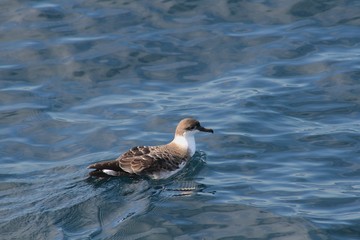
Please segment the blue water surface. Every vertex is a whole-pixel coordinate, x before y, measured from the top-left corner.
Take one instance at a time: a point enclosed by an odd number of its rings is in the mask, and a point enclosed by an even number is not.
[[[0,225],[1,239],[290,239],[319,239],[354,240],[360,237],[360,2],[355,0],[333,1],[324,0],[212,1],[93,1],[22,1],[4,0],[0,5]],[[178,121],[190,116],[198,119],[204,126],[215,129],[215,134],[197,134],[197,152],[189,164],[181,173],[167,180],[156,181],[144,179],[89,179],[87,165],[98,161],[114,159],[129,148],[138,145],[156,145],[171,141]]]

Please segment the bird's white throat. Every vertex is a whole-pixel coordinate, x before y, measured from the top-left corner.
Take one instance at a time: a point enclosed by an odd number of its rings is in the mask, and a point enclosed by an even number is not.
[[[193,156],[196,150],[196,145],[194,136],[196,132],[197,131],[189,131],[187,132],[186,132],[182,135],[175,135],[175,137],[173,141],[175,144],[184,149],[188,149],[189,152],[191,156]]]

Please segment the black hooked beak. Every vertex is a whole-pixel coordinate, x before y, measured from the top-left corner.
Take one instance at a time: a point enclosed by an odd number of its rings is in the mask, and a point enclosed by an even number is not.
[[[215,132],[211,129],[205,128],[201,126],[199,126],[198,125],[197,130],[204,132],[209,132],[213,133]]]

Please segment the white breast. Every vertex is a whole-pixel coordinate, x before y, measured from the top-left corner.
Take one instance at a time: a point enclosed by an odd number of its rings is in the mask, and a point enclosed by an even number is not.
[[[193,156],[196,150],[196,145],[194,136],[195,132],[196,131],[188,131],[190,132],[185,132],[182,136],[180,135],[176,135],[173,141],[176,144],[180,147],[188,150],[191,156]]]

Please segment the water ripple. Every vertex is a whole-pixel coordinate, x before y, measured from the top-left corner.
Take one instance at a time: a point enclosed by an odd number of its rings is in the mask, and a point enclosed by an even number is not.
[[[4,1],[0,13],[2,36],[0,42],[0,154],[1,169],[0,176],[0,228],[3,239],[34,238],[53,239],[114,238],[201,239],[205,238],[318,239],[357,239],[359,235],[358,198],[360,192],[359,137],[359,30],[359,5],[354,1],[341,2],[292,0],[280,3],[273,1],[214,1],[210,4],[187,1],[143,2],[105,1],[95,2],[90,0],[55,3],[34,2],[25,4],[14,1]],[[197,136],[197,154],[186,170],[170,180],[162,182],[131,179],[96,180],[87,178],[87,165],[97,161],[114,159],[132,146],[162,144],[172,140],[177,121],[191,115],[216,131],[212,136],[201,134]]]

